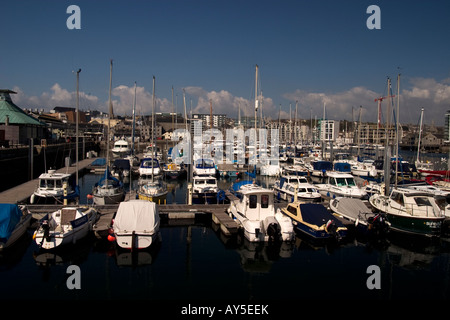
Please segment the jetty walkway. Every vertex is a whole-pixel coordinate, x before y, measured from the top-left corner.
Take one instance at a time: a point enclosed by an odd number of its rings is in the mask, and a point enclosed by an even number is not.
[[[0,203],[21,204],[26,203],[29,198],[33,193],[39,184],[39,180],[38,178],[31,180],[24,183],[11,188],[0,193]],[[78,170],[80,171],[88,167],[96,158],[88,158],[78,162]],[[61,169],[56,170],[56,173],[62,173],[75,174],[77,166],[73,164],[72,166],[60,168]]]

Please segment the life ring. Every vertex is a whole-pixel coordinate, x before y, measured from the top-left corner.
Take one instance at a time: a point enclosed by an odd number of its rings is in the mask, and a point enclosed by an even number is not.
[[[366,179],[365,181],[364,179],[363,186],[365,186],[369,185],[369,183]]]

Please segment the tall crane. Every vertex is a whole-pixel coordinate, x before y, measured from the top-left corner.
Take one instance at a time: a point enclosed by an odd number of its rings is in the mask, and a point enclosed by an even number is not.
[[[384,99],[388,98],[392,98],[396,96],[394,95],[389,95],[385,97],[380,97],[375,99],[375,100],[373,101],[378,102],[378,109],[377,130],[376,135],[377,139],[377,143],[379,143],[379,133],[378,131],[381,127],[381,103]]]

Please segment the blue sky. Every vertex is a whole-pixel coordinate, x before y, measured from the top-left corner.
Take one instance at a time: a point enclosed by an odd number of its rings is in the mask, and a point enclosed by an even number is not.
[[[263,110],[265,116],[277,118],[280,105],[284,116],[299,102],[299,116],[310,118],[310,114],[321,118],[325,102],[328,118],[352,120],[352,110],[363,106],[363,121],[375,121],[376,105],[374,98],[386,94],[386,78],[391,76],[396,91],[397,74],[401,73],[400,92],[400,122],[418,123],[420,107],[425,107],[425,122],[442,125],[444,112],[450,108],[450,1],[305,1],[163,0],[157,1],[134,0],[98,1],[2,1],[2,17],[0,25],[4,39],[0,57],[0,87],[14,89],[19,93],[13,98],[19,106],[50,109],[57,105],[73,106],[76,81],[73,71],[80,68],[81,107],[106,110],[109,81],[109,58],[114,60],[113,78],[114,110],[121,114],[131,112],[134,81],[138,86],[138,108],[143,114],[151,111],[152,76],[156,77],[157,110],[171,111],[171,87],[177,97],[177,111],[181,112],[183,87],[188,104],[196,112],[209,112],[209,99],[213,101],[214,111],[236,116],[239,106],[244,114],[253,115],[255,65],[259,64],[260,86],[264,97]],[[81,30],[70,30],[66,28],[67,8],[72,3],[81,8]],[[370,30],[366,27],[367,7],[374,4],[381,8],[381,30]]]

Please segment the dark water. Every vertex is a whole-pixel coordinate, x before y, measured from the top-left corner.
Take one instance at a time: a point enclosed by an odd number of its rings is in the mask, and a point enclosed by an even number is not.
[[[254,245],[248,242],[241,236],[226,238],[211,221],[195,221],[191,220],[166,223],[161,226],[162,242],[147,251],[141,251],[134,254],[116,249],[115,244],[91,236],[75,245],[71,245],[54,252],[40,251],[31,238],[33,230],[14,247],[0,256],[0,283],[2,290],[1,299],[23,300],[44,299],[55,300],[91,300],[96,299],[117,300],[145,300],[182,301],[188,304],[199,300],[230,301],[277,301],[305,299],[319,300],[324,299],[445,299],[450,298],[450,240],[443,238],[434,241],[421,238],[410,238],[400,235],[371,241],[354,236],[339,244],[320,244],[298,235],[294,243]],[[185,201],[186,182],[169,182],[168,203]],[[79,178],[83,199],[99,179],[100,175],[87,174]],[[80,289],[69,289],[67,283],[69,277],[68,268],[71,264],[80,267]],[[378,266],[380,289],[369,289],[366,282],[373,272],[368,272],[369,266]],[[272,177],[260,180],[263,185],[271,185]],[[230,184],[226,181],[221,181],[222,188]]]

